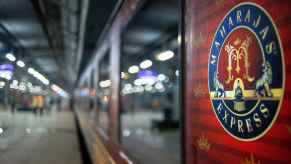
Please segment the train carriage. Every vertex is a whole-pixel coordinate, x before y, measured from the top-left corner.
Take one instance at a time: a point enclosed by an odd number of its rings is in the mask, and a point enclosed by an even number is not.
[[[243,163],[291,163],[291,122],[289,90],[290,74],[290,19],[289,12],[291,5],[289,0],[253,0],[249,1],[237,0],[232,1],[216,0],[123,0],[118,6],[112,15],[100,40],[96,41],[94,56],[83,73],[79,81],[79,87],[75,94],[78,106],[76,111],[82,132],[87,145],[92,163]]]

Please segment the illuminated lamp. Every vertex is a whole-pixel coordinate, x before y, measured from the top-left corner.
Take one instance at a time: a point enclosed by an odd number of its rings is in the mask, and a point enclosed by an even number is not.
[[[156,55],[156,59],[160,61],[165,61],[170,59],[174,57],[174,52],[170,50],[169,50],[162,52]]]

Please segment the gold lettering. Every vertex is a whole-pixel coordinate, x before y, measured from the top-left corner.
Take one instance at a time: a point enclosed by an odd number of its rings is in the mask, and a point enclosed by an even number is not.
[[[243,133],[244,132],[243,127],[243,121],[242,120],[238,120],[238,132]]]
[[[242,21],[241,18],[242,14],[241,10],[238,10],[236,14],[237,14],[237,22],[241,22]]]
[[[248,10],[246,15],[244,21],[250,23],[250,19],[251,15],[250,10]]]
[[[259,33],[260,33],[261,36],[262,34],[262,39],[264,40],[269,30],[269,26],[266,26],[266,27],[262,29]]]
[[[234,25],[231,17],[230,16],[228,20],[229,28]]]
[[[268,118],[270,114],[269,111],[269,109],[263,104],[260,105],[260,110],[263,115],[264,118]]]
[[[255,122],[256,127],[258,128],[262,126],[262,120],[260,118],[258,113],[255,113],[253,116],[253,118]]]
[[[225,114],[223,118],[223,119],[225,122],[226,124],[227,122],[227,118],[229,115],[225,109],[224,115]]]
[[[226,32],[224,26],[222,26],[222,28],[220,30],[221,37],[224,38]]]
[[[220,49],[220,45],[221,45],[219,42],[215,41],[215,45],[218,50]]]
[[[215,64],[216,62],[216,56],[215,55],[211,55],[211,64]]]
[[[220,114],[221,112],[222,106],[221,102],[217,108],[217,110]]]
[[[271,41],[273,42],[271,42],[265,46],[266,52],[268,54],[272,54],[272,53],[275,48],[275,42]]]
[[[259,26],[261,18],[261,16],[260,16],[253,22],[253,26],[256,28]]]
[[[252,132],[253,130],[253,128],[251,124],[251,119],[249,118],[245,120],[247,128],[247,129],[248,132]]]
[[[233,125],[235,125],[235,118],[233,117],[231,117],[230,127],[231,127],[232,129]]]

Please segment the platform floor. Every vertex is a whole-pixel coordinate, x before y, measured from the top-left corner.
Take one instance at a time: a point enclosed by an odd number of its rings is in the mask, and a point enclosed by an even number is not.
[[[81,154],[79,148],[78,138],[73,113],[69,112],[54,112],[49,115],[37,116],[30,112],[20,112],[13,115],[8,112],[0,111],[0,163],[3,164],[81,164],[82,162]]]

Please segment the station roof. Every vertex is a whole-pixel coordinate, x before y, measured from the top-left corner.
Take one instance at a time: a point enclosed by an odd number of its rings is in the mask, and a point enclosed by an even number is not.
[[[34,79],[25,74],[30,66],[45,76],[51,83],[55,83],[68,90],[74,87],[79,74],[85,66],[90,58],[95,45],[116,5],[118,4],[119,0],[41,0],[11,0],[0,2],[0,45],[1,51],[0,62],[5,63],[9,62],[4,55],[10,52],[14,54],[17,60],[21,60],[25,62],[25,70],[15,72],[20,76],[25,78]]]

